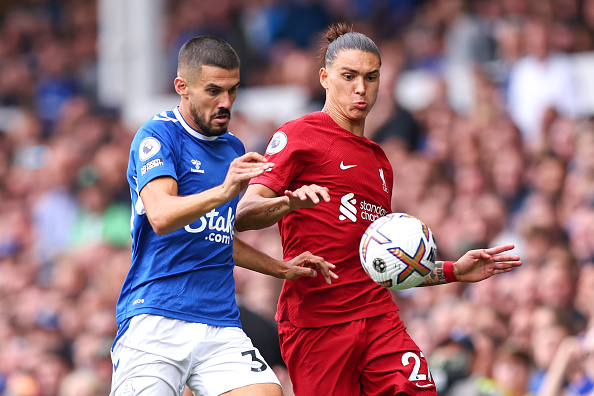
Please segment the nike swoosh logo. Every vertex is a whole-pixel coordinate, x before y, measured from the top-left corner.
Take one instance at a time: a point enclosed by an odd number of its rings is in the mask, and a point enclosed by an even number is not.
[[[415,383],[416,386],[420,388],[424,388],[433,386],[433,384],[429,384],[421,385],[417,383]]]
[[[114,366],[114,372],[116,372],[119,366],[120,361],[119,358],[117,362]]]
[[[354,165],[344,165],[343,161],[341,161],[340,165],[340,169],[344,170],[352,168],[357,166],[356,164]]]

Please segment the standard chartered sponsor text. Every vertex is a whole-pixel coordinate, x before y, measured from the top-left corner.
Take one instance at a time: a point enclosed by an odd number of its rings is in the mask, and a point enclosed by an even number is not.
[[[389,212],[381,206],[369,203],[365,201],[361,201],[360,204],[361,214],[361,218],[369,220],[374,221],[379,218],[384,216]]]

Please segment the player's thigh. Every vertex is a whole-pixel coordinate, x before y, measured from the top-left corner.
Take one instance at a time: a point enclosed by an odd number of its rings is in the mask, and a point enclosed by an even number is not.
[[[246,334],[240,328],[210,326],[209,334],[196,349],[193,356],[196,363],[191,367],[190,375],[186,383],[192,392],[196,395],[218,395],[222,394],[243,395],[282,395],[280,383],[274,371],[265,360]]]
[[[162,378],[158,378],[153,376],[140,376],[136,377],[132,377],[128,378],[115,389],[112,389],[110,396],[128,396],[132,395],[137,396],[180,396],[181,394],[175,390],[166,382]]]
[[[175,327],[180,321],[153,315],[140,315],[132,318],[127,330],[120,336],[111,352],[113,366],[111,387],[113,396],[131,395],[130,391],[134,390],[134,394],[153,395],[181,395],[185,387],[185,382],[190,365],[190,352],[184,343],[175,348],[168,348],[167,336],[157,331],[165,326]],[[174,337],[174,332],[168,337]],[[183,322],[181,326],[187,326]]]
[[[222,394],[226,396],[283,396],[283,392],[280,385],[268,383],[269,384],[256,384],[250,385],[232,390]]]
[[[178,396],[182,394],[184,389],[184,374],[183,369],[178,362],[171,361],[170,359],[117,344],[112,353],[113,368],[112,375],[111,396],[127,396],[132,395],[153,396]]]
[[[323,395],[360,396],[359,372],[358,367],[364,352],[364,321],[354,321],[349,323],[319,328],[298,328],[287,322],[279,322],[279,332],[283,357],[288,367],[293,386],[293,390],[296,396]]]
[[[368,396],[393,395],[400,393],[427,396],[436,396],[436,388],[425,357],[417,345],[406,332],[403,324],[396,312],[367,319],[369,339],[365,359],[366,364],[362,371],[361,382],[364,394]]]

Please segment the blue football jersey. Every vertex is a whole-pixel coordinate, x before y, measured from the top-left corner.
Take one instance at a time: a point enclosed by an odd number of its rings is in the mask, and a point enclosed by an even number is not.
[[[127,177],[131,189],[132,207],[131,228],[132,240],[132,254],[130,270],[124,282],[117,306],[117,321],[119,326],[128,319],[139,314],[153,314],[176,319],[213,325],[241,327],[239,312],[235,300],[235,284],[233,276],[233,231],[238,197],[214,209],[196,221],[167,235],[157,235],[153,230],[146,215],[139,193],[146,184],[157,177],[168,176],[174,178],[178,185],[178,195],[183,196],[198,193],[222,184],[232,160],[245,153],[245,149],[240,140],[228,132],[218,137],[205,136],[188,126],[177,108],[156,115],[138,130],[131,145]]]

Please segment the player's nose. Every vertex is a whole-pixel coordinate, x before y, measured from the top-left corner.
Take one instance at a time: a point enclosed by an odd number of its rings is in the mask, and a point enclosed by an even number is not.
[[[230,110],[231,107],[235,99],[235,96],[227,92],[224,93],[219,96],[218,108],[225,108]]]
[[[355,93],[362,96],[365,95],[366,89],[366,87],[365,82],[363,78],[357,78],[357,79],[354,86],[355,88]]]

